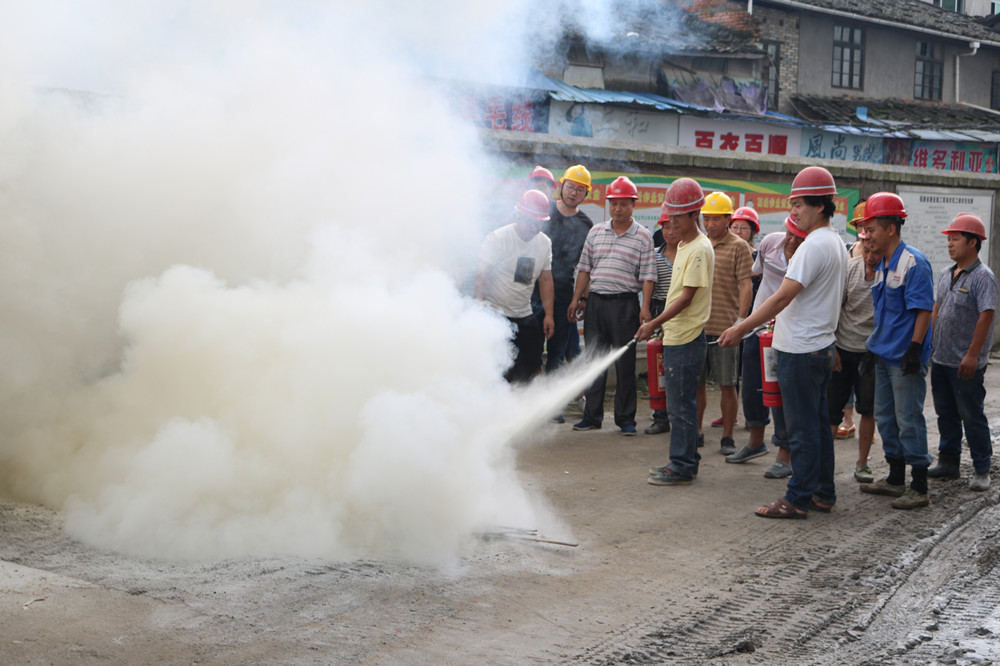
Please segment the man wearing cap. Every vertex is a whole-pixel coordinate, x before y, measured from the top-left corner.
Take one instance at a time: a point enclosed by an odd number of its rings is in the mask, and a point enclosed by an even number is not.
[[[833,373],[828,395],[832,433],[836,436],[844,416],[844,412],[853,391],[855,408],[860,415],[860,429],[858,435],[859,452],[854,474],[855,479],[862,484],[874,481],[868,460],[875,429],[875,422],[873,414],[875,389],[875,373],[872,364],[863,362],[866,354],[866,342],[874,327],[874,308],[871,289],[874,285],[877,265],[882,261],[882,255],[872,247],[864,228],[860,226],[858,233],[861,255],[848,260],[844,293],[836,335],[836,354]]]
[[[728,229],[734,211],[731,198],[722,192],[713,192],[706,196],[701,212],[707,236],[712,243],[715,259],[710,319],[704,324],[708,343],[714,342],[722,332],[747,315],[752,304],[753,292],[751,277],[753,262],[752,249],[747,242]],[[739,376],[739,354],[737,348],[725,348],[710,344],[707,351],[706,363],[702,371],[697,392],[699,433],[702,429],[707,400],[707,382],[710,377],[720,386],[723,434],[720,443],[720,453],[727,456],[736,453],[733,433],[738,411],[737,385]]]
[[[672,278],[672,268],[676,257],[678,242],[675,231],[669,224],[669,213],[665,203],[661,208],[661,215],[657,225],[658,229],[653,235],[655,248],[654,253],[657,269],[657,280],[653,290],[650,313],[654,318],[663,312]],[[644,430],[645,434],[652,435],[670,432],[670,424],[667,409],[655,409],[652,414],[653,423]],[[659,244],[655,243],[657,238],[661,239]]]
[[[837,191],[832,175],[823,167],[811,166],[800,171],[793,181],[790,194],[791,214],[795,224],[808,235],[789,261],[785,277],[778,290],[745,320],[726,330],[718,339],[721,346],[737,346],[744,335],[775,318],[773,346],[777,353],[777,372],[791,452],[792,474],[783,497],[755,510],[756,515],[768,518],[806,518],[810,510],[829,512],[835,502],[833,436],[830,429],[827,395],[834,359],[834,343],[846,273],[846,253],[839,234],[829,224],[835,209],[833,198]]]
[[[997,279],[992,271],[978,259],[982,241],[986,240],[985,226],[980,218],[970,213],[959,213],[946,230],[949,256],[955,263],[943,269],[939,277],[933,313],[933,350],[931,370],[931,387],[940,436],[937,464],[928,470],[928,477],[958,478],[963,430],[973,464],[974,474],[969,484],[970,489],[980,491],[989,490],[992,449],[989,424],[984,412],[984,376],[992,341],[992,326],[998,291]]]
[[[589,349],[599,352],[623,346],[630,342],[640,324],[650,320],[650,304],[656,271],[651,233],[633,220],[632,215],[638,195],[637,187],[626,177],[619,177],[610,184],[606,193],[611,219],[590,229],[580,256],[576,288],[566,314],[570,321],[577,321],[583,312],[585,343]],[[636,389],[635,364],[636,350],[633,344],[615,362],[617,385],[615,393],[614,421],[624,435],[636,435]],[[585,392],[586,401],[583,419],[573,426],[574,430],[593,430],[602,426],[607,373],[602,373]],[[641,290],[642,296],[641,307],[637,296]]]
[[[689,485],[698,473],[700,457],[698,449],[697,404],[696,395],[699,375],[704,365],[707,345],[704,329],[711,310],[714,257],[710,240],[699,230],[698,221],[704,197],[700,184],[689,178],[679,178],[672,183],[666,193],[663,207],[669,218],[667,224],[678,242],[664,310],[653,320],[642,325],[634,335],[638,341],[646,340],[660,327],[663,333],[663,362],[667,408],[671,429],[669,450],[670,464],[650,468],[649,485]]]
[[[928,461],[927,433],[923,410],[926,393],[926,376],[931,353],[931,321],[934,304],[932,268],[925,254],[901,240],[901,229],[907,215],[901,198],[894,193],[880,192],[867,197],[863,224],[873,250],[884,255],[877,267],[875,283],[872,289],[874,301],[874,330],[865,344],[876,360],[875,418],[889,470],[888,478],[860,486],[863,492],[895,497],[891,505],[898,509],[912,509],[927,506],[929,502],[927,483]],[[907,488],[905,484],[906,465],[911,466],[911,485]]]
[[[576,335],[576,328],[565,315],[573,296],[575,271],[586,238],[593,225],[588,215],[578,208],[586,198],[591,186],[591,174],[582,164],[568,167],[560,182],[556,200],[550,203],[549,218],[542,226],[542,232],[550,238],[552,243],[552,273],[554,288],[555,329],[547,341],[546,372],[552,372],[564,363],[569,338]],[[537,289],[532,300],[533,309],[540,324],[544,321],[541,299]],[[556,420],[564,422],[560,415]]]
[[[502,312],[515,328],[514,345],[517,351],[514,363],[505,374],[507,381],[513,383],[530,381],[539,369],[543,337],[550,337],[554,328],[553,302],[552,251],[550,239],[540,231],[542,223],[548,219],[549,203],[545,194],[536,190],[529,190],[522,195],[515,206],[515,221],[488,234],[481,247],[475,281],[475,296]],[[531,294],[537,280],[544,309],[543,327],[539,331],[531,306]]]

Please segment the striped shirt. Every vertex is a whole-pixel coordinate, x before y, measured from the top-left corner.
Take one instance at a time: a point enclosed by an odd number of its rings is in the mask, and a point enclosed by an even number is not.
[[[672,271],[672,265],[669,259],[665,256],[664,252],[665,246],[662,246],[654,251],[654,255],[657,271],[657,280],[653,290],[651,298],[654,300],[665,301],[669,289]]]
[[[613,223],[609,220],[592,228],[585,241],[578,266],[579,271],[590,273],[590,290],[598,294],[639,293],[642,289],[642,283],[646,281],[656,282],[657,276],[651,232],[633,220],[629,229],[621,235],[616,234],[612,228]]]
[[[717,241],[712,241],[715,257],[711,315],[705,325],[706,335],[717,336],[734,324],[739,315],[740,281],[752,277],[753,260],[752,249],[748,243],[728,230],[725,235]]]

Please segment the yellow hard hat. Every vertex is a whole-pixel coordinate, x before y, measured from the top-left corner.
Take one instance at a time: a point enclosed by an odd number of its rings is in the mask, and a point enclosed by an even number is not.
[[[701,209],[701,214],[718,215],[732,215],[734,211],[733,202],[729,196],[722,192],[711,192],[705,199],[704,204]]]
[[[582,165],[576,165],[568,168],[565,172],[560,182],[564,182],[568,180],[583,186],[587,188],[588,192],[591,188],[592,182],[590,172]]]

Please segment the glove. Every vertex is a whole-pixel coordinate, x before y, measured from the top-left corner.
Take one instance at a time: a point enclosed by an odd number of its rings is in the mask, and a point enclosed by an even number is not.
[[[868,376],[875,366],[877,359],[876,355],[869,351],[866,351],[859,361],[858,366],[858,372],[860,376]]]
[[[910,375],[918,373],[921,368],[921,359],[922,343],[911,341],[907,350],[904,354],[900,364],[901,373],[904,375]]]

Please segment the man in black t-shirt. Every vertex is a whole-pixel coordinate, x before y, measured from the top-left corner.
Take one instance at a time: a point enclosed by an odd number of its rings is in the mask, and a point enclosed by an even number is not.
[[[556,200],[550,203],[550,219],[544,223],[542,230],[552,241],[552,273],[555,295],[555,331],[547,343],[546,372],[552,372],[563,364],[571,328],[577,324],[569,322],[565,314],[572,300],[575,284],[575,268],[584,244],[593,222],[579,207],[586,198],[591,186],[591,175],[583,165],[576,165],[567,169],[560,182]],[[537,288],[531,302],[540,327],[542,323],[543,309]]]

